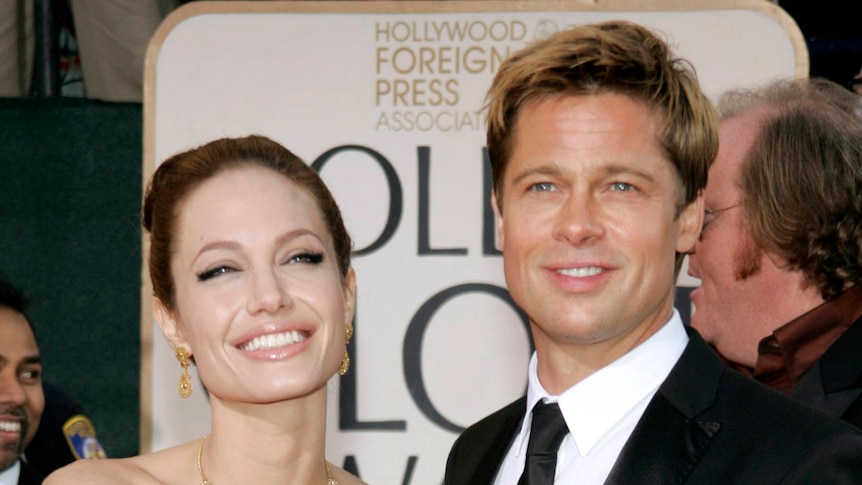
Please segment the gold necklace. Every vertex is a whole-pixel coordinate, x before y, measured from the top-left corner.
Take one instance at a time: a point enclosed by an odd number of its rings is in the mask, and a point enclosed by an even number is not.
[[[214,485],[207,478],[203,470],[201,461],[201,457],[204,444],[207,439],[210,435],[205,435],[201,440],[197,452],[197,465],[199,472],[201,480],[202,485]],[[327,485],[338,485],[338,482],[332,477],[331,470],[329,464],[325,460],[325,469],[327,477]]]

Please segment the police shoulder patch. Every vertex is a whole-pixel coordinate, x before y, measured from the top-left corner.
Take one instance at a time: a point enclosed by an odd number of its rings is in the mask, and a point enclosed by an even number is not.
[[[97,459],[106,458],[106,455],[95,434],[95,429],[91,421],[86,416],[78,414],[67,420],[63,426],[63,432],[70,447],[72,453],[76,459]]]

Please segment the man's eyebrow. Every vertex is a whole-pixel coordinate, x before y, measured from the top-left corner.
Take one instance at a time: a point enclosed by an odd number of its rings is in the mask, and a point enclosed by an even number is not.
[[[557,175],[561,172],[560,168],[554,165],[549,164],[536,167],[532,167],[529,169],[515,175],[512,180],[512,184],[516,185],[525,179],[533,176],[540,175],[553,176]]]
[[[623,174],[629,174],[643,179],[649,182],[655,181],[655,176],[650,172],[633,167],[624,165],[608,165],[603,171],[606,175],[611,176]]]
[[[27,365],[42,364],[41,355],[30,355],[32,356],[27,356],[23,359],[23,363]],[[9,364],[9,360],[5,355],[0,354],[0,366]]]

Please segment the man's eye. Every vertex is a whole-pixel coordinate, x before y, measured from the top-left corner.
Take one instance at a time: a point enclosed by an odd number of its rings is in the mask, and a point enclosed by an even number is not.
[[[716,215],[713,211],[705,210],[704,213],[703,226],[705,227],[711,223],[716,219]]]
[[[19,376],[22,381],[27,382],[35,382],[39,380],[41,376],[41,371],[36,369],[26,369],[21,372]]]
[[[532,184],[529,189],[536,192],[549,192],[554,190],[554,184],[547,182],[542,182],[540,183]]]
[[[615,191],[627,192],[635,190],[634,186],[630,184],[622,182],[615,182],[611,184],[611,189]]]
[[[715,221],[717,217],[717,213],[712,211],[706,210],[704,212],[704,216],[701,231],[701,237],[710,225]]]

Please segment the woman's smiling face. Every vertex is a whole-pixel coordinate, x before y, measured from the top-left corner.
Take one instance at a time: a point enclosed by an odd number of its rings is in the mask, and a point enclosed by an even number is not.
[[[355,279],[352,269],[343,279],[338,268],[331,235],[312,196],[289,179],[273,170],[249,164],[222,171],[195,188],[178,207],[176,242],[170,266],[176,290],[175,312],[156,302],[156,314],[168,339],[191,350],[202,380],[211,394],[222,400],[268,403],[307,395],[323,387],[339,366],[345,347],[345,325],[353,319]]]

